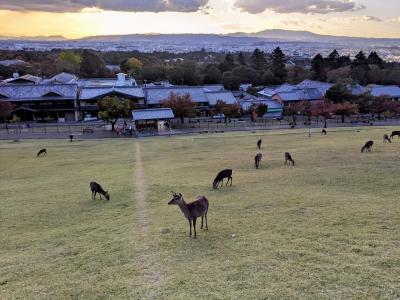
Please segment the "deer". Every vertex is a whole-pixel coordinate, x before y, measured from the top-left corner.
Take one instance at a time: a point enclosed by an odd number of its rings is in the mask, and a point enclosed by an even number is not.
[[[230,186],[232,186],[232,175],[233,171],[230,169],[225,169],[218,173],[216,177],[213,182],[213,188],[216,189],[217,189],[219,184],[221,183],[221,188],[223,185],[223,180],[224,178],[228,178],[228,180],[226,184],[226,186],[228,185],[229,181],[231,182]]]
[[[204,196],[200,196],[194,201],[190,203],[186,203],[181,193],[176,193],[172,191],[173,198],[168,202],[168,205],[178,205],[185,217],[189,222],[190,232],[188,237],[192,237],[192,225],[193,223],[194,234],[194,238],[197,239],[196,226],[196,222],[197,218],[201,217],[201,229],[203,229],[203,219],[205,219],[205,229],[208,230],[207,213],[208,213],[209,203],[208,199]]]
[[[110,200],[110,196],[109,192],[104,190],[101,186],[101,185],[95,182],[91,182],[90,184],[90,188],[92,193],[92,199],[95,200],[97,192],[99,194],[100,198],[101,201],[102,199],[102,195],[108,200]]]
[[[285,153],[285,165],[289,164],[289,167],[291,163],[293,167],[295,164],[295,162],[292,157],[290,153],[286,152]]]
[[[326,129],[323,129],[321,133],[323,135],[327,135],[327,133]]]
[[[400,137],[400,131],[393,131],[390,136],[391,140],[392,138],[393,140],[394,136],[398,136],[399,139]]]
[[[361,148],[361,152],[370,152],[372,151],[372,147],[374,144],[374,142],[373,141],[369,141]]]
[[[260,153],[259,153],[255,156],[254,160],[255,158],[255,168],[258,169],[259,169],[261,162],[262,158],[262,154]]]
[[[45,155],[47,156],[47,149],[42,149],[37,153],[37,157]]]
[[[262,139],[259,139],[257,142],[257,148],[260,149],[261,149],[262,141]]]
[[[390,137],[386,134],[384,134],[383,139],[383,143],[389,142],[390,144],[392,142]]]

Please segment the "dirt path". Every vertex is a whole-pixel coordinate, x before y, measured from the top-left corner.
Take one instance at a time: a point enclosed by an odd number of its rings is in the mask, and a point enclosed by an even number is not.
[[[154,287],[159,286],[162,280],[162,277],[159,266],[157,262],[157,258],[155,250],[151,242],[150,229],[151,223],[151,219],[147,202],[146,195],[145,181],[142,163],[140,143],[136,143],[136,156],[135,189],[136,211],[136,227],[141,236],[142,249],[140,257],[138,257],[137,262],[142,269],[145,282],[148,286],[146,298],[152,299],[156,297]]]

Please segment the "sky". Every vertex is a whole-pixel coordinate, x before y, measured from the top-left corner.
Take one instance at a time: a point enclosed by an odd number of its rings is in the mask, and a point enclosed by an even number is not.
[[[139,33],[213,33],[254,32],[271,29],[306,30],[321,34],[369,37],[385,37],[400,38],[400,0],[240,0],[0,0],[0,36],[38,36],[61,35],[68,38],[77,38],[86,36]]]

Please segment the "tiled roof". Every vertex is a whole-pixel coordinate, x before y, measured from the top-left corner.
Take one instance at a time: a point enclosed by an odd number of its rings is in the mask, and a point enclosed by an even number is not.
[[[145,88],[145,91],[148,104],[159,104],[164,101],[167,100],[171,93],[182,95],[189,94],[191,97],[193,102],[200,103],[204,102],[208,102],[208,99],[204,90],[203,87],[179,87],[173,86],[175,87],[149,87]]]
[[[47,80],[50,83],[66,83],[64,84],[71,83],[76,83],[77,79],[78,79],[76,75],[64,72],[60,73]]]
[[[90,99],[96,99],[100,97],[103,97],[109,94],[115,93],[123,95],[134,98],[143,98],[145,97],[143,89],[139,87],[132,86],[128,87],[86,87],[82,88],[80,92],[79,99],[85,100]]]
[[[307,88],[305,89],[299,89],[288,92],[277,93],[276,95],[279,96],[282,101],[306,101],[319,100],[323,99],[323,95],[318,89],[314,88]]]
[[[137,121],[144,120],[152,120],[167,119],[171,119],[175,118],[173,111],[169,108],[160,108],[156,109],[133,110],[132,115],[133,120]]]
[[[396,86],[383,86],[375,85],[373,86],[368,88],[372,95],[376,97],[383,96],[387,96],[395,98],[400,98],[400,87]]]
[[[30,82],[33,84],[39,84],[42,80],[42,78],[40,77],[28,74],[27,75],[21,76],[14,78],[10,78],[3,81],[2,84],[12,84],[15,82]]]
[[[225,91],[225,89],[223,85],[221,84],[211,84],[209,85],[203,85],[204,90],[207,92],[216,92]]]
[[[207,92],[206,94],[208,101],[210,105],[216,105],[217,101],[221,100],[225,102],[227,104],[232,104],[236,103],[236,100],[232,93],[228,91],[224,91],[226,92]]]
[[[319,90],[319,92],[323,95],[325,95],[328,90],[333,86],[333,84],[324,82],[309,80],[308,79],[296,85],[296,88],[299,89],[308,89],[310,88]]]
[[[41,85],[43,84],[35,85],[24,85],[0,85],[0,94],[6,97],[6,100],[16,101],[33,100],[47,100],[58,99],[73,100],[77,99],[78,86],[75,84],[59,84],[53,85],[49,84]]]

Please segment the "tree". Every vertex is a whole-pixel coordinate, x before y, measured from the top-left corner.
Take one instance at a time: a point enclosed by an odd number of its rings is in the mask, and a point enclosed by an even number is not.
[[[82,56],[82,60],[80,70],[82,75],[84,76],[93,78],[94,77],[103,77],[103,76],[105,72],[105,64],[103,60],[97,55],[92,51],[88,50],[84,50]]]
[[[175,85],[185,85],[194,86],[199,84],[201,80],[200,76],[198,73],[196,64],[192,61],[185,61],[185,62],[172,67],[168,69],[167,70],[167,76],[170,82]]]
[[[232,71],[232,74],[237,77],[240,78],[241,83],[250,83],[256,85],[260,83],[260,76],[258,72],[254,69],[252,67],[246,66],[237,66],[239,67],[235,67]]]
[[[263,117],[268,111],[268,105],[264,104],[260,103],[262,104],[257,105],[255,109],[256,112],[258,116]]]
[[[251,64],[253,68],[260,71],[264,70],[267,62],[266,60],[265,53],[259,49],[257,47],[253,52],[251,56]]]
[[[369,113],[375,114],[379,115],[378,116],[379,119],[383,113],[387,113],[391,114],[400,112],[399,111],[399,103],[397,102],[387,100],[384,96],[379,96],[381,97],[373,97],[371,102],[370,103],[368,108],[367,108]]]
[[[228,104],[222,100],[218,100],[216,103],[215,108],[216,112],[225,115],[225,122],[226,122],[228,117],[236,117],[240,116],[241,107],[237,104]]]
[[[247,65],[245,57],[243,53],[244,52],[240,52],[238,55],[238,64],[241,65]]]
[[[13,105],[10,102],[6,101],[1,101],[0,99],[0,121],[5,122],[9,116],[10,116],[13,109]]]
[[[59,57],[56,64],[59,71],[74,73],[74,74],[79,72],[80,66],[81,66],[82,58],[79,54],[74,52],[75,51],[68,50],[60,53]]]
[[[126,118],[130,116],[131,109],[130,100],[121,98],[114,96],[112,97],[106,97],[98,102],[99,110],[99,114],[100,118],[106,122],[111,123],[113,132],[115,129],[115,125],[119,118]]]
[[[165,68],[159,65],[152,65],[148,66],[144,66],[142,70],[142,79],[145,81],[153,82],[167,79],[166,71]]]
[[[229,53],[225,56],[225,60],[219,65],[219,67],[222,73],[228,71],[230,71],[236,66],[235,61],[233,54]]]
[[[329,117],[333,111],[333,107],[331,102],[327,101],[319,101],[311,106],[311,115],[317,117],[321,117],[325,118],[325,119]]]
[[[317,54],[311,61],[312,79],[315,80],[325,81],[327,78],[327,76],[325,68],[325,63],[323,58],[321,54]]]
[[[382,66],[384,61],[380,57],[377,53],[378,52],[372,51],[369,55],[367,59],[369,65],[375,65]]]
[[[143,68],[143,63],[138,59],[134,57],[133,57],[131,58],[130,58],[121,62],[120,66],[122,71],[123,71],[134,76],[135,78],[139,78],[141,76],[141,72]]]
[[[334,103],[352,102],[354,98],[350,91],[347,87],[347,85],[342,83],[340,83],[332,86],[326,93],[325,97]]]
[[[224,72],[222,78],[222,82],[226,90],[239,90],[241,82],[241,78],[235,75],[231,72]]]
[[[184,123],[184,118],[193,116],[195,113],[195,109],[196,105],[192,100],[190,94],[181,95],[173,93],[170,94],[170,95],[162,104],[163,107],[167,107],[172,109],[176,117],[180,118],[181,119],[181,123]]]
[[[353,65],[356,66],[367,65],[368,63],[367,58],[364,52],[362,51],[361,51],[355,56],[355,60],[353,61]]]
[[[281,80],[275,76],[271,70],[266,70],[263,74],[262,78],[261,80],[262,84],[267,85],[275,85],[281,83]]]
[[[206,72],[203,78],[203,83],[206,84],[220,84],[222,81],[222,75],[220,70],[215,66],[210,66],[212,67],[207,68]]]
[[[280,48],[281,47],[276,47],[278,48],[275,48],[272,54],[272,71],[275,77],[279,79],[281,82],[285,82],[287,78],[287,74],[286,65],[287,60],[285,55]]]
[[[353,114],[358,113],[358,108],[357,104],[352,103],[348,102],[343,102],[345,103],[337,103],[332,105],[332,112],[335,114],[340,115],[342,119],[342,123],[346,122],[345,121],[345,116],[349,116]]]
[[[331,68],[335,68],[334,69],[339,67],[339,63],[340,55],[336,49],[334,49],[328,56],[325,61],[326,61],[326,65]]]

